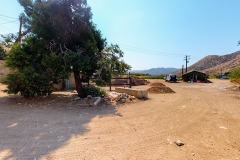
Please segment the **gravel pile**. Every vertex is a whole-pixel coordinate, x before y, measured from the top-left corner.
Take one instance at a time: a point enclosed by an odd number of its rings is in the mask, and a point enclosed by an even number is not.
[[[175,93],[175,91],[174,91],[170,88],[165,86],[164,84],[160,83],[153,83],[149,86],[153,86],[147,90],[149,93],[157,94],[162,93]]]

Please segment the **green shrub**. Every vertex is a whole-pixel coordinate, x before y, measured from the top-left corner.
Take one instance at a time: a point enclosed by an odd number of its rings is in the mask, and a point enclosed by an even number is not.
[[[179,80],[183,79],[182,78],[182,75],[178,75],[177,78]]]
[[[163,79],[164,77],[164,75],[154,75],[156,76],[150,75],[146,75],[142,76],[134,76],[141,79]]]
[[[151,76],[149,74],[145,73],[131,73],[131,76]],[[128,75],[127,73],[126,75]]]
[[[97,87],[93,85],[88,85],[90,86],[85,86],[84,85],[83,90],[85,94],[86,95],[91,95],[93,97],[98,97],[101,96],[99,97],[106,96],[106,91],[103,89],[99,87]]]
[[[211,79],[215,79],[219,78],[219,75],[215,74],[207,76]]]
[[[95,82],[97,86],[103,87],[107,85],[107,83],[105,81],[97,79],[97,80],[92,81]]]
[[[54,89],[53,84],[58,83],[60,79],[66,78],[68,75],[65,69],[61,64],[63,64],[64,58],[63,56],[59,56],[53,52],[49,53],[44,41],[38,38],[31,36],[33,37],[28,37],[21,42],[23,43],[17,43],[13,45],[5,60],[5,66],[13,71],[8,74],[5,78],[1,79],[0,83],[7,85],[7,88],[3,91],[9,94],[16,94],[20,93],[23,97],[28,98],[36,96],[43,96],[50,95]]]
[[[240,84],[240,67],[235,70],[230,74],[230,78],[231,82],[238,83]]]
[[[6,51],[5,51],[1,45],[0,46],[0,60],[4,60],[7,55]]]

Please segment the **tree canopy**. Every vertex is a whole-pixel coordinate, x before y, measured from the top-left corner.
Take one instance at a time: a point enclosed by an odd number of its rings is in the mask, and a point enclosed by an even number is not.
[[[9,56],[6,60],[6,66],[14,71],[6,77],[2,82],[8,85],[6,92],[15,94],[19,92],[25,97],[39,96],[49,94],[53,91],[53,84],[59,82],[59,80],[66,78],[73,72],[75,80],[77,93],[81,98],[86,96],[83,91],[82,83],[83,79],[80,75],[81,72],[84,78],[88,81],[96,70],[102,69],[110,74],[115,70],[122,72],[130,68],[121,58],[123,57],[123,53],[117,45],[113,45],[107,46],[106,39],[102,37],[101,31],[97,29],[96,25],[92,21],[92,16],[91,9],[86,0],[17,0],[24,9],[24,13],[20,15],[22,17],[24,30],[23,35],[25,35],[21,44],[17,43],[13,45]],[[8,41],[12,37],[5,37]]]
[[[100,31],[96,29],[96,25],[91,21],[92,16],[91,9],[87,4],[86,0],[38,0],[34,1],[28,0],[18,0],[20,4],[24,7],[24,14],[22,14],[25,29],[30,29],[32,35],[37,37],[46,41],[50,52],[54,52],[61,56],[68,57],[70,65],[63,64],[65,68],[69,68],[71,64],[73,71],[77,90],[80,97],[84,97],[85,96],[83,92],[81,83],[81,79],[79,75],[80,71],[83,72],[86,79],[90,79],[91,74],[97,69],[97,52],[101,52],[104,47],[105,43],[105,39],[103,39]]]

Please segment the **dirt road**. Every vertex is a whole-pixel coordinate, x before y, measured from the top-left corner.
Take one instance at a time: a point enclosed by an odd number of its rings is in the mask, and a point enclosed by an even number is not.
[[[71,101],[72,93],[68,92],[56,92],[52,96],[33,100],[26,100],[22,99],[18,96],[9,96],[0,91],[0,159],[10,159],[14,160],[37,159],[43,160],[48,159],[124,159],[161,159],[165,160],[194,159],[208,159],[212,160],[219,159],[240,159],[240,92],[228,88],[235,85],[226,80],[212,80],[214,83],[168,83],[161,80],[152,80],[151,82],[161,82],[176,92],[168,94],[149,94],[149,100],[139,100],[135,103],[130,103],[116,106],[102,103],[96,107],[90,107],[79,105],[79,101]],[[179,147],[174,142],[180,140],[185,144]],[[134,87],[148,89],[150,85]],[[0,84],[0,90],[5,89]]]

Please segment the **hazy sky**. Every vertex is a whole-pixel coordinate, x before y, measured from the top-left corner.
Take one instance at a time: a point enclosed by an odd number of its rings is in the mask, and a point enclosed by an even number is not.
[[[108,43],[118,44],[124,52],[124,58],[125,62],[131,65],[133,69],[138,70],[162,67],[172,67],[181,68],[185,63],[183,59],[185,55],[190,55],[189,66],[193,64],[202,58],[208,55],[223,55],[232,53],[240,49],[237,44],[240,39],[240,0],[147,0],[88,0],[88,4],[92,7],[93,21],[102,32],[103,36],[107,38]],[[17,32],[19,28],[18,16],[23,10],[16,0],[0,0],[0,34]],[[13,18],[4,17],[8,16]]]

